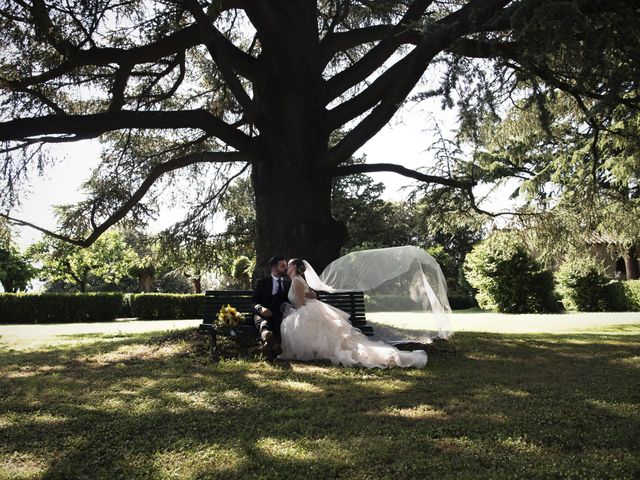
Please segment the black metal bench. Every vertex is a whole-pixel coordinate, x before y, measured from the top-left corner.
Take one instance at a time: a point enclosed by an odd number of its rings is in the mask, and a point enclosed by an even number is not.
[[[199,325],[198,332],[209,335],[211,340],[211,357],[214,358],[218,334],[227,334],[227,332],[217,331],[215,327],[216,318],[221,308],[229,304],[237,309],[244,317],[245,321],[233,330],[235,334],[253,337],[257,337],[258,333],[253,321],[254,311],[253,292],[249,290],[215,290],[206,292],[203,310],[203,322]],[[350,322],[363,333],[369,336],[373,335],[373,327],[367,323],[365,314],[364,295],[362,291],[353,291],[335,293],[317,292],[320,300],[344,311],[350,313]]]

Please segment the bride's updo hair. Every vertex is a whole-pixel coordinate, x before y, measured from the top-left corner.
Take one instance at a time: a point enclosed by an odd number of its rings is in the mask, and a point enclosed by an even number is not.
[[[304,278],[304,272],[306,271],[306,267],[304,264],[303,260],[299,258],[294,258],[289,261],[290,264],[294,264],[296,268],[296,273]]]

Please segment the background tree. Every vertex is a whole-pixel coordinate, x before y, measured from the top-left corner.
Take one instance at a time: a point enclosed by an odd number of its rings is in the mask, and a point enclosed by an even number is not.
[[[501,118],[496,116],[488,121],[479,132],[475,157],[475,166],[497,181],[518,178],[518,185],[514,194],[524,202],[514,224],[524,229],[530,244],[547,263],[559,263],[565,254],[578,250],[586,255],[594,242],[605,243],[613,255],[625,256],[628,278],[638,278],[638,265],[636,247],[640,240],[640,227],[637,219],[640,214],[640,161],[638,155],[638,114],[623,106],[606,109],[596,102],[582,102],[569,95],[555,94],[553,104],[544,109],[531,98],[521,100]]]
[[[0,219],[0,282],[5,292],[15,292],[26,289],[29,285],[29,281],[35,277],[36,270],[30,263],[19,251],[16,247],[12,239],[12,233],[10,227],[4,219]]]
[[[26,290],[30,281],[36,276],[36,269],[30,263],[14,246],[4,244],[4,246],[0,245],[0,283],[2,284],[4,291],[13,293]]]
[[[190,221],[201,221],[215,209],[231,177],[250,165],[255,198],[257,266],[263,266],[273,250],[289,256],[305,256],[320,269],[338,255],[347,238],[344,224],[334,219],[331,210],[331,179],[375,170],[394,172],[454,192],[474,207],[473,187],[481,180],[472,169],[441,169],[429,173],[409,170],[398,164],[345,165],[349,158],[384,126],[418,88],[418,99],[440,96],[446,106],[459,106],[462,130],[473,136],[477,120],[521,87],[538,90],[542,84],[603,102],[637,105],[639,11],[636,3],[623,0],[499,0],[389,1],[236,0],[200,1],[22,0],[0,4],[0,28],[6,45],[0,58],[0,140],[4,143],[2,208],[7,219],[20,194],[25,176],[55,160],[48,157],[43,145],[98,137],[105,144],[102,159],[87,185],[87,199],[69,208],[59,230],[50,234],[80,246],[90,246],[106,229],[123,220],[142,222],[158,209],[166,186],[175,186],[180,195],[194,194],[190,202]],[[341,129],[346,134],[336,145],[330,145],[331,133]]]
[[[74,290],[82,292],[93,290],[104,289],[106,284],[107,288],[117,290],[116,284],[123,278],[127,278],[133,266],[137,264],[138,258],[134,250],[125,243],[122,233],[118,231],[111,231],[101,237],[89,247],[82,248],[60,240],[46,237],[42,240],[30,246],[27,253],[34,261],[41,263],[40,274],[41,278],[53,283],[58,282],[63,290]]]
[[[233,278],[237,283],[233,284],[234,288],[247,289],[251,289],[251,279],[253,270],[255,266],[249,258],[245,256],[237,257],[233,264]]]
[[[204,274],[209,271],[215,271],[220,268],[222,256],[217,244],[211,239],[209,234],[204,228],[196,229],[190,228],[187,235],[171,229],[163,232],[159,235],[160,261],[171,268],[169,273],[182,275],[190,281],[193,293],[202,293],[202,279]]]
[[[222,216],[226,226],[225,230],[214,240],[218,246],[217,252],[220,262],[217,267],[223,276],[233,277],[233,270],[232,266],[235,260],[240,257],[255,258],[256,247],[255,242],[256,215],[253,189],[250,177],[246,176],[237,179],[229,188],[221,202]]]
[[[157,236],[151,235],[136,229],[129,229],[122,232],[124,243],[134,251],[136,258],[133,262],[128,272],[131,277],[135,278],[137,282],[136,289],[137,292],[151,292],[155,290],[155,283],[157,274],[161,272],[162,268],[158,241]]]

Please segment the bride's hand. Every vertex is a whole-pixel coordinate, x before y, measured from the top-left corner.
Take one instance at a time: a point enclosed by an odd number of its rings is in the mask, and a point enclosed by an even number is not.
[[[308,299],[318,299],[317,293],[311,290],[305,293],[305,297]]]

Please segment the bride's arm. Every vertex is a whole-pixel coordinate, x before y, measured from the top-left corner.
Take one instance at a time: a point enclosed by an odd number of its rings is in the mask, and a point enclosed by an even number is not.
[[[300,306],[304,305],[306,301],[305,294],[305,288],[303,280],[294,279],[291,286],[293,290],[294,296],[296,300],[296,303]]]

